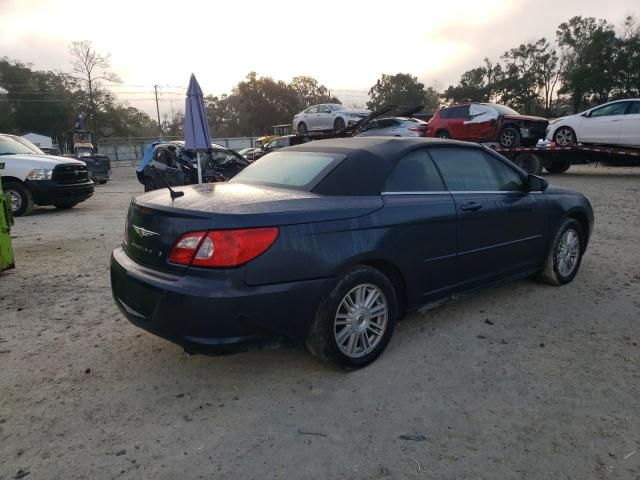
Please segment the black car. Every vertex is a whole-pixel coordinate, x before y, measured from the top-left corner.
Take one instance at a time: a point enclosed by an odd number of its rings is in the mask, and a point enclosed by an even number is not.
[[[534,275],[559,286],[575,278],[595,221],[591,205],[583,194],[549,187],[545,179],[527,174],[499,154],[477,144],[438,139],[370,137],[317,141],[273,152],[224,183],[183,187],[184,196],[173,200],[166,189],[139,196],[129,206],[125,242],[113,252],[111,263],[112,290],[117,304],[131,323],[181,345],[238,343],[266,336],[282,336],[305,342],[312,353],[343,366],[360,367],[372,362],[387,346],[398,319],[421,306],[490,285]]]

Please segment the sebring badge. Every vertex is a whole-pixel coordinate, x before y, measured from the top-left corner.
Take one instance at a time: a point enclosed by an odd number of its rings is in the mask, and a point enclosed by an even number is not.
[[[134,225],[132,226],[136,233],[141,237],[146,237],[150,236],[159,235],[159,233],[155,232]]]

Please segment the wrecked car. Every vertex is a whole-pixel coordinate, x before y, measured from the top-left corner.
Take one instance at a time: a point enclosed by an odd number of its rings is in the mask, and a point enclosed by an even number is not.
[[[183,141],[158,141],[150,144],[147,148],[144,156],[136,171],[139,182],[145,186],[145,192],[169,186],[177,186],[198,184],[197,152],[185,149]],[[223,182],[231,178],[251,163],[246,159],[232,150],[217,144],[212,144],[211,149],[205,152],[201,152],[200,162],[202,169],[202,183]]]
[[[477,142],[498,142],[503,148],[511,148],[521,146],[534,146],[538,140],[545,137],[548,124],[548,120],[540,117],[522,115],[507,106],[490,103],[469,103],[442,108],[437,112],[430,121],[427,136]]]

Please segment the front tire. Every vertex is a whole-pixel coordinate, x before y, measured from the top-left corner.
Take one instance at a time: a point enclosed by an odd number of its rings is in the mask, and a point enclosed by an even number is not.
[[[76,206],[78,202],[67,202],[63,203],[58,203],[54,204],[55,208],[63,210],[70,209]]]
[[[343,118],[339,117],[335,119],[334,124],[334,131],[337,132],[345,128],[345,122]]]
[[[557,129],[553,135],[553,139],[559,147],[568,147],[576,143],[576,135],[573,129],[569,127],[564,126]]]
[[[451,137],[451,136],[448,131],[444,130],[442,130],[437,132],[436,137],[442,139],[450,139]]]
[[[298,125],[297,130],[299,135],[304,135],[308,132],[306,124],[304,122],[300,122]]]
[[[498,140],[500,145],[505,148],[510,148],[519,147],[521,139],[519,131],[515,128],[511,127],[506,127],[500,132]]]
[[[380,356],[390,341],[397,319],[397,296],[392,284],[386,276],[378,270],[367,266],[357,266],[349,271],[340,279],[331,292],[321,301],[317,311],[315,320],[306,341],[307,348],[313,355],[342,368],[361,368],[371,363]]]
[[[543,271],[539,275],[540,280],[551,285],[557,286],[566,284],[572,281],[576,276],[580,266],[585,243],[585,235],[581,226],[575,219],[567,218],[562,224],[557,233],[547,257]]]
[[[7,182],[4,186],[4,192],[8,197],[11,208],[12,214],[15,217],[30,215],[34,207],[34,202],[33,197],[29,189],[23,184],[16,182]]]

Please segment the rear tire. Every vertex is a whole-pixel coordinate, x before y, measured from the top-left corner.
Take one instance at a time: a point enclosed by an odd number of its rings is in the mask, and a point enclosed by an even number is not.
[[[570,160],[565,159],[561,160],[552,160],[548,162],[544,165],[545,169],[550,173],[555,174],[560,174],[566,172],[570,168],[571,164]]]
[[[546,260],[544,268],[538,278],[542,281],[551,285],[559,286],[571,282],[576,276],[580,266],[585,241],[583,229],[577,221],[571,218],[566,218],[557,232]]]
[[[521,137],[519,132],[516,128],[512,127],[505,127],[499,134],[498,140],[501,146],[505,148],[512,148],[520,146]]]
[[[334,131],[337,132],[345,128],[345,120],[340,117],[339,117],[335,119],[334,124]]]
[[[305,123],[304,122],[300,122],[298,125],[297,130],[299,135],[305,135],[307,132],[307,127]]]
[[[4,193],[7,195],[12,212],[13,217],[25,216],[30,214],[35,206],[32,194],[28,188],[21,183],[15,182],[8,182],[3,185]]]
[[[444,130],[440,130],[442,131],[438,131],[435,136],[438,138],[445,139],[450,139],[451,137],[451,136],[448,131]]]
[[[350,369],[364,367],[377,359],[387,346],[392,336],[398,316],[397,298],[396,293],[389,279],[378,270],[367,266],[357,266],[346,273],[336,284],[330,294],[321,301],[317,311],[315,320],[306,341],[307,347],[311,354],[342,368]]]
[[[542,159],[538,155],[531,153],[521,153],[516,156],[513,162],[528,173],[534,175],[539,175],[542,173],[543,165]]]

